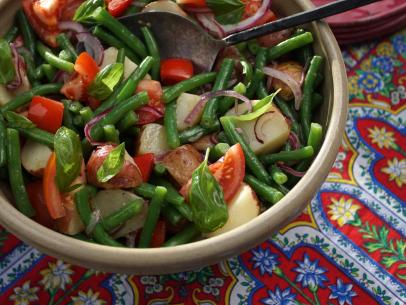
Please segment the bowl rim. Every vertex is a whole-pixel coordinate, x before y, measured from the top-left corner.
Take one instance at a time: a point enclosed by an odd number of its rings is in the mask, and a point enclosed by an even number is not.
[[[246,224],[220,235],[180,246],[164,248],[142,249],[117,248],[78,240],[47,228],[39,224],[22,214],[1,195],[0,199],[0,223],[19,238],[41,251],[75,264],[104,271],[130,274],[162,274],[189,270],[200,266],[213,264],[249,249],[260,243],[300,213],[313,197],[327,176],[334,161],[341,142],[347,114],[348,95],[346,71],[339,47],[328,25],[319,20],[313,30],[329,44],[321,43],[322,48],[327,55],[333,76],[332,83],[332,108],[327,122],[328,126],[322,147],[305,175],[283,199]],[[308,9],[313,6],[309,0],[296,0],[297,4],[303,9]],[[239,238],[244,233],[244,239]]]

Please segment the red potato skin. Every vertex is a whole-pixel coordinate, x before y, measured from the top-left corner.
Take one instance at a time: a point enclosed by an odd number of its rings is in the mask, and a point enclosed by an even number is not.
[[[295,61],[288,61],[282,62],[277,64],[274,68],[290,76],[300,84],[301,80],[303,76],[303,68],[301,64]],[[288,85],[280,80],[273,78],[272,81],[272,86],[274,89],[276,91],[280,89],[279,96],[287,101],[294,99],[294,95],[292,91]]]
[[[72,20],[72,18],[76,10],[83,1],[81,0],[53,0],[50,6],[48,1],[44,6],[40,0],[22,0],[22,7],[31,25],[42,40],[52,47],[57,47],[56,36],[61,32],[58,27],[59,22]]]
[[[126,152],[124,164],[120,172],[110,180],[106,182],[102,183],[97,180],[97,172],[100,167],[108,155],[115,146],[111,145],[104,145],[98,147],[92,154],[87,164],[86,171],[87,169],[87,178],[89,183],[93,185],[101,188],[108,189],[133,188],[139,185],[143,182],[141,173],[138,167],[131,156]]]
[[[258,38],[257,40],[259,44],[263,47],[269,48],[274,46],[285,40],[291,36],[292,32],[292,30],[288,29],[272,33]]]
[[[179,147],[165,155],[162,162],[167,169],[171,176],[181,185],[186,184],[191,178],[194,170],[200,165],[203,160],[202,155],[191,145],[187,144]]]

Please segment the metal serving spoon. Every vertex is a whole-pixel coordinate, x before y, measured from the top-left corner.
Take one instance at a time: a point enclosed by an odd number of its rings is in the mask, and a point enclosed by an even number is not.
[[[380,0],[339,0],[332,3],[276,20],[276,21],[262,25],[230,35],[222,39],[216,39],[211,36],[199,25],[189,19],[173,13],[155,11],[140,13],[120,18],[120,21],[136,34],[140,34],[140,25],[149,25],[160,48],[160,54],[161,58],[184,58],[192,60],[196,67],[200,71],[210,71],[215,61],[218,54],[223,48],[256,38],[270,33],[293,27],[340,13],[375,2]]]

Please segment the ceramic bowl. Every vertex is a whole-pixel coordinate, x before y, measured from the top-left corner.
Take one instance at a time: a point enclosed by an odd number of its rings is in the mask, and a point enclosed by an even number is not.
[[[2,192],[0,196],[0,223],[19,238],[34,247],[45,253],[71,263],[103,271],[133,274],[160,274],[185,271],[211,264],[217,263],[225,259],[239,254],[262,242],[290,222],[304,210],[325,180],[334,161],[341,142],[346,119],[348,98],[346,73],[340,50],[334,37],[327,24],[321,21],[306,26],[315,36],[315,52],[325,57],[323,91],[325,100],[316,117],[318,122],[322,124],[325,130],[324,141],[320,151],[308,171],[300,181],[282,200],[248,223],[224,234],[211,238],[175,247],[165,248],[143,249],[116,248],[82,241],[66,236],[42,226],[21,214],[6,197]],[[273,7],[279,14],[288,15],[311,8],[312,4],[307,0],[273,0]],[[10,25],[14,14],[19,5],[18,1],[6,0],[0,0],[0,35],[4,33]]]

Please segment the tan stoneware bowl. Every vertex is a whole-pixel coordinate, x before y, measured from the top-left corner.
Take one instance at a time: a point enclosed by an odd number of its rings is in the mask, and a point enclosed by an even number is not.
[[[0,192],[0,223],[22,240],[43,252],[75,264],[104,271],[132,274],[160,274],[184,271],[219,262],[225,259],[239,254],[262,242],[301,213],[321,186],[333,164],[340,145],[346,119],[348,98],[346,73],[340,50],[334,37],[327,24],[323,22],[316,22],[307,26],[315,36],[315,52],[325,57],[324,103],[317,116],[318,121],[324,126],[325,136],[321,149],[310,168],[300,181],[282,200],[250,222],[227,233],[211,238],[180,246],[168,248],[142,249],[117,248],[81,241],[61,234],[42,226],[21,214],[4,195]],[[312,5],[309,0],[273,0],[273,8],[282,15],[289,15],[310,8]],[[0,35],[4,33],[10,25],[14,14],[19,5],[18,1],[8,0],[0,0]]]

